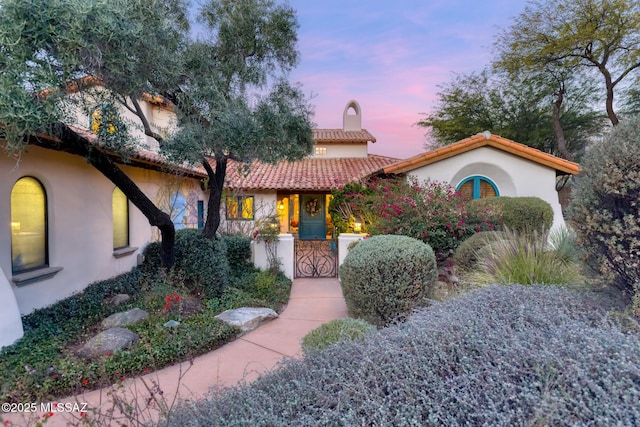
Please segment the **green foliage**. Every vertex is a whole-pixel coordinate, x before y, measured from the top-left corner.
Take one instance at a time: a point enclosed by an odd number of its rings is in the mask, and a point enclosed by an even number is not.
[[[448,184],[428,181],[422,184],[416,181],[408,182],[403,179],[378,180],[371,184],[375,190],[372,206],[377,218],[369,228],[370,235],[385,234],[393,234],[409,236],[427,243],[434,251],[438,260],[443,260],[449,257],[462,241],[476,232],[496,229],[499,220],[490,209],[468,206],[457,192]]]
[[[176,261],[174,269],[186,282],[187,286],[197,292],[201,290],[209,297],[220,295],[228,283],[229,267],[225,242],[219,239],[211,240],[203,236],[202,231],[195,229],[183,229],[176,232]]]
[[[498,67],[513,70],[525,69],[538,72],[554,68],[570,75],[578,67],[599,71],[604,79],[607,101],[606,105],[607,113],[612,124],[617,125],[618,119],[613,108],[614,89],[618,83],[640,66],[640,4],[634,0],[605,0],[601,1],[583,0],[545,0],[529,4],[522,13],[514,18],[514,23],[497,38],[496,45],[499,54]]]
[[[178,1],[136,0],[44,1],[37,4],[23,0],[6,0],[0,6],[0,13],[4,18],[0,24],[0,49],[3,53],[0,64],[0,123],[4,124],[0,133],[0,139],[7,139],[7,151],[22,151],[25,135],[41,132],[55,134],[54,125],[61,121],[76,122],[72,105],[87,115],[97,104],[116,105],[122,97],[161,87],[178,76],[179,52],[187,35],[186,11]],[[110,89],[100,94],[100,99],[96,103],[95,90],[88,98],[82,94],[91,92],[92,82],[87,79],[75,88],[79,89],[77,96],[68,97],[65,89],[70,82],[83,77],[98,79]],[[126,131],[108,135],[112,141],[108,148],[117,149],[119,144],[115,139],[127,141]],[[43,97],[32,96],[39,91]]]
[[[476,207],[481,209],[488,208],[493,212],[500,217],[502,226],[516,232],[543,231],[549,230],[553,222],[554,215],[553,210],[548,202],[536,197],[504,197],[483,198],[474,200],[470,203]]]
[[[475,234],[466,239],[459,245],[454,254],[454,258],[456,270],[464,273],[466,272],[470,272],[478,268],[479,253],[484,247],[501,238],[501,233],[496,231],[483,231]]]
[[[435,256],[432,249],[421,241],[405,236],[386,235],[372,237],[362,241],[349,252],[340,268],[340,278],[344,296],[351,317],[363,319],[377,326],[383,326],[407,316],[414,308],[424,303],[424,299],[437,278],[437,270]]]
[[[328,207],[328,211],[331,216],[332,221],[338,233],[349,232],[353,232],[356,220],[361,221],[362,227],[361,232],[368,232],[368,225],[374,222],[375,218],[372,208],[374,190],[368,186],[356,182],[346,184],[340,188],[332,190],[332,197]]]
[[[605,314],[611,308],[603,294],[549,286],[512,286],[487,287],[418,311],[404,324],[383,329],[368,337],[283,362],[279,369],[249,384],[214,393],[199,401],[188,400],[159,425],[164,426],[536,426],[636,425],[640,415],[640,394],[638,390],[638,367],[640,363],[640,337],[614,322]]]
[[[493,133],[525,144],[548,153],[557,154],[557,149],[552,120],[553,110],[548,98],[555,88],[548,88],[548,81],[536,77],[518,78],[511,75],[491,74],[486,70],[480,73],[457,75],[452,81],[440,86],[436,109],[419,121],[418,125],[429,129],[430,142],[432,146],[443,146],[488,130]],[[582,152],[590,136],[598,127],[600,123],[599,117],[589,108],[589,99],[580,91],[576,89],[569,103],[561,112],[559,120],[565,134],[569,150],[576,155]]]
[[[251,240],[249,237],[239,234],[227,234],[220,237],[227,249],[227,257],[230,269],[231,275],[236,276],[244,269],[248,268],[251,255]]]
[[[0,388],[0,402],[17,402],[50,400],[119,382],[124,378],[142,374],[201,354],[220,346],[237,335],[238,330],[212,318],[224,310],[246,306],[262,306],[279,310],[288,299],[291,281],[282,275],[275,276],[248,268],[244,276],[235,279],[244,281],[244,290],[229,287],[218,297],[197,304],[198,298],[185,285],[184,279],[176,275],[136,270],[109,280],[91,284],[82,292],[24,317],[25,336],[18,343],[0,349],[0,368],[3,378]],[[108,315],[136,306],[149,312],[149,318],[143,322],[127,327],[141,337],[132,347],[115,353],[87,359],[78,356],[75,351],[78,346],[100,330],[99,322]],[[108,303],[109,297],[122,292],[132,295],[132,300],[125,306],[117,308]],[[169,320],[179,320],[180,325],[174,328],[162,327]],[[195,308],[187,309],[188,300]]]
[[[176,232],[176,260],[172,270],[175,275],[185,281],[186,286],[196,293],[203,293],[208,297],[219,296],[228,284],[229,272],[229,263],[227,259],[227,248],[223,239],[211,240],[204,237],[201,231],[196,229],[181,229]],[[158,269],[160,265],[160,242],[152,242],[144,250],[146,268],[151,271]]]
[[[596,267],[621,288],[631,293],[635,292],[640,278],[640,186],[640,118],[636,116],[618,125],[604,142],[593,146],[585,157],[582,170],[574,188],[569,213],[570,222],[578,237],[579,245],[585,249],[590,258],[589,264]]]
[[[335,343],[348,340],[349,341],[361,339],[367,335],[376,331],[376,327],[360,319],[347,318],[343,319],[335,319],[313,330],[303,337],[302,342],[302,347],[305,353],[309,353],[322,350],[327,347]]]
[[[582,280],[579,267],[575,262],[566,258],[566,251],[560,252],[548,246],[549,234],[545,233],[530,232],[524,233],[506,230],[500,233],[500,237],[484,246],[478,253],[477,264],[479,268],[468,276],[471,281],[477,284],[509,284],[514,283],[526,285],[537,284],[576,284]]]

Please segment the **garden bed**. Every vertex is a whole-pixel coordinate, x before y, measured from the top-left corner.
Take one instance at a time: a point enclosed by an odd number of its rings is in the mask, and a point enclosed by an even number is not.
[[[250,267],[246,267],[230,279],[230,284],[219,297],[206,297],[189,290],[175,277],[137,269],[112,279],[93,283],[82,292],[44,309],[38,310],[23,318],[25,336],[16,344],[3,348],[0,354],[0,371],[4,375],[0,387],[0,401],[5,402],[16,402],[49,400],[105,386],[179,362],[187,360],[216,348],[235,338],[240,331],[213,318],[224,310],[243,306],[266,307],[281,311],[288,299],[291,283],[284,275],[258,271]],[[79,350],[82,344],[101,330],[101,321],[113,313],[124,311],[135,307],[145,310],[150,315],[142,322],[126,327],[140,337],[132,346],[124,350],[86,357],[81,356]],[[132,299],[117,307],[109,303],[111,297],[121,293],[129,294]],[[180,323],[175,327],[164,326],[171,319]]]

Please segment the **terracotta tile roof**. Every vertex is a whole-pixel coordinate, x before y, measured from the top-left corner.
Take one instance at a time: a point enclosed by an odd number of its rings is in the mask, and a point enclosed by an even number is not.
[[[362,143],[371,142],[375,143],[376,139],[365,129],[358,131],[345,131],[341,129],[313,129],[313,139],[318,143]]]
[[[294,162],[281,162],[274,165],[257,162],[253,162],[246,176],[238,163],[230,161],[227,168],[226,188],[249,190],[280,190],[303,191],[327,191],[344,184],[362,179],[388,165],[398,162],[398,159],[370,154],[368,157],[358,158],[309,158]]]
[[[138,148],[131,158],[131,162],[133,165],[138,164],[143,164],[158,170],[171,171],[176,173],[185,174],[189,176],[203,178],[207,176],[206,172],[202,166],[190,166],[186,164],[180,165],[172,164],[165,158],[154,152],[140,148]],[[68,128],[93,145],[97,143],[97,139],[96,135],[86,129],[72,125],[67,125]]]
[[[578,164],[552,155],[502,137],[485,132],[476,135],[446,146],[427,152],[418,155],[385,167],[378,172],[389,174],[395,174],[404,173],[480,147],[489,146],[532,161],[553,169],[562,174],[578,174],[580,169]]]

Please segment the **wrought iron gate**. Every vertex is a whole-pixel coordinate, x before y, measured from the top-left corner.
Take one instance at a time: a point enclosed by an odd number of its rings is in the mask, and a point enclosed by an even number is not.
[[[337,277],[338,269],[337,241],[333,239],[320,239],[302,240],[296,239],[295,244],[295,278]]]

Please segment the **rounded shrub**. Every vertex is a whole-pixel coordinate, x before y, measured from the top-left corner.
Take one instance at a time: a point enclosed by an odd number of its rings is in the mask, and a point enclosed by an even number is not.
[[[377,326],[382,326],[403,318],[424,301],[426,296],[437,279],[437,269],[435,255],[430,246],[416,239],[405,236],[391,235],[379,235],[363,240],[349,252],[340,268],[340,280],[350,316],[363,319]]]
[[[595,145],[586,152],[582,165],[582,170],[575,185],[569,210],[569,220],[578,237],[579,245],[588,250],[591,259],[589,264],[599,266],[601,272],[623,289],[633,292],[640,279],[640,117],[632,117],[615,127],[605,142]]]
[[[230,269],[233,274],[237,274],[246,268],[251,257],[251,238],[240,234],[228,234],[220,236],[220,239],[224,242],[227,249],[227,257]]]
[[[219,296],[227,285],[229,278],[229,263],[227,259],[227,251],[225,242],[219,239],[213,240],[206,238],[198,229],[182,229],[176,231],[175,252],[176,259],[172,270],[178,279],[183,280],[187,288],[197,293],[202,293],[208,297]],[[156,269],[160,267],[160,242],[152,242],[145,249],[145,264],[148,269]]]
[[[543,232],[549,230],[553,223],[554,214],[552,208],[549,203],[537,197],[504,197],[492,197],[477,199],[470,202],[475,208],[481,209],[487,208],[500,217],[502,226],[516,232],[532,232],[530,231]]]
[[[455,267],[462,272],[469,272],[477,268],[479,259],[479,254],[482,249],[489,244],[496,241],[500,238],[501,233],[496,231],[485,231],[476,233],[465,240],[459,245],[454,254]]]
[[[377,328],[363,320],[351,318],[346,318],[342,319],[335,319],[313,330],[303,337],[302,342],[302,347],[306,354],[315,351],[319,351],[337,342],[348,340],[350,341],[362,338],[368,334],[376,331]]]

